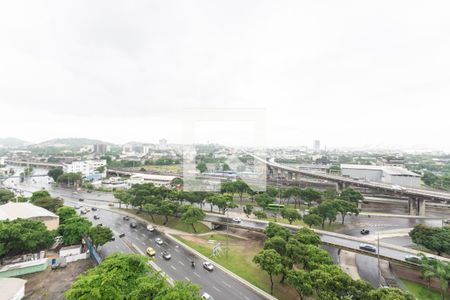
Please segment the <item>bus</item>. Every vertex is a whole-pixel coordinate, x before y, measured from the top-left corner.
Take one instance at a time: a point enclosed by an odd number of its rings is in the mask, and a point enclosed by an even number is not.
[[[283,209],[285,205],[281,204],[271,203],[273,204],[268,204],[267,209],[272,210],[281,210]]]

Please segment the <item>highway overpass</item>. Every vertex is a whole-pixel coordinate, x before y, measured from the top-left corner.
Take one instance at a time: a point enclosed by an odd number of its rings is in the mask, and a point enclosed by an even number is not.
[[[396,186],[391,184],[357,180],[341,176],[328,174],[296,169],[291,167],[267,160],[263,158],[247,153],[257,160],[266,164],[268,171],[268,175],[269,179],[278,178],[284,178],[287,180],[300,180],[305,177],[320,179],[328,182],[332,182],[336,184],[338,189],[341,190],[350,186],[369,189],[379,193],[395,195],[395,196],[407,198],[409,203],[409,211],[411,215],[425,215],[425,201],[443,201],[450,202],[450,193],[431,190]]]

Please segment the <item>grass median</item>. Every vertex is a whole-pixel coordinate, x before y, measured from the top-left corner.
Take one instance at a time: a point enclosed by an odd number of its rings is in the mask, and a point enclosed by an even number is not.
[[[441,296],[439,292],[433,289],[429,289],[425,286],[415,282],[403,279],[402,280],[408,291],[418,299],[421,300],[440,300]]]

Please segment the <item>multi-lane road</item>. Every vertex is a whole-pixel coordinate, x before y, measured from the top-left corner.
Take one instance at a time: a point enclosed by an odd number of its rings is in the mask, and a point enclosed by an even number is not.
[[[97,207],[98,211],[92,211],[84,215],[94,224],[100,223],[111,228],[116,239],[105,244],[100,251],[103,257],[115,252],[133,253],[137,252],[145,255],[147,247],[152,247],[156,252],[153,263],[172,279],[189,281],[200,286],[203,292],[207,293],[217,300],[240,299],[250,300],[267,299],[266,294],[260,293],[244,284],[216,266],[213,271],[208,271],[202,267],[203,259],[183,247],[157,230],[152,232],[148,231],[145,224],[130,217],[130,221],[125,221],[122,215],[107,209],[107,203],[112,200],[110,195],[106,193],[98,193],[74,192],[64,189],[52,188],[44,178],[38,179],[33,180],[28,179],[23,184],[17,179],[9,179],[4,185],[22,191],[27,195],[44,187],[50,191],[53,196],[63,198],[66,205],[73,207],[79,205],[90,207]],[[168,250],[172,258],[166,262],[161,256],[162,250]],[[162,238],[164,243],[160,246],[154,241],[158,237]],[[137,222],[137,228],[130,228],[130,222]],[[99,216],[99,220],[94,220],[95,213]],[[119,238],[120,233],[125,233],[124,238]],[[191,261],[195,261],[195,269],[191,265]],[[84,198],[83,202],[79,202],[79,198]]]
[[[252,290],[217,267],[212,271],[208,271],[202,267],[203,260],[173,241],[157,230],[151,232],[147,230],[146,225],[131,217],[129,221],[124,220],[123,215],[104,209],[100,208],[96,211],[92,211],[83,216],[87,217],[94,225],[100,223],[112,229],[115,236],[115,241],[110,242],[103,246],[102,254],[107,254],[115,252],[133,252],[137,248],[139,253],[145,253],[148,246],[151,247],[157,252],[154,258],[154,263],[170,277],[175,280],[183,280],[190,281],[202,287],[202,290],[210,295],[215,299],[264,299],[266,298]],[[170,260],[164,260],[161,255],[164,250],[168,251],[172,256]],[[72,206],[78,205],[77,201],[69,200],[65,204]],[[154,240],[159,236],[163,241],[163,245],[158,245]],[[130,228],[130,222],[137,222],[137,228]],[[93,219],[94,213],[100,217],[97,221]],[[191,261],[195,261],[195,267],[191,267]],[[121,233],[125,233],[125,237],[119,238]]]

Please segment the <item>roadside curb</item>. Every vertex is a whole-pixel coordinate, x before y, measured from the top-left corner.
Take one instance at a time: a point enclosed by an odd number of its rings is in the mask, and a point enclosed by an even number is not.
[[[242,278],[224,267],[218,263],[208,258],[194,249],[190,247],[181,241],[177,239],[167,232],[165,235],[173,241],[179,244],[187,250],[192,252],[203,259],[207,261],[212,261],[214,264],[216,266],[226,273],[246,286],[267,299],[273,300],[277,300],[278,299],[259,288]]]

